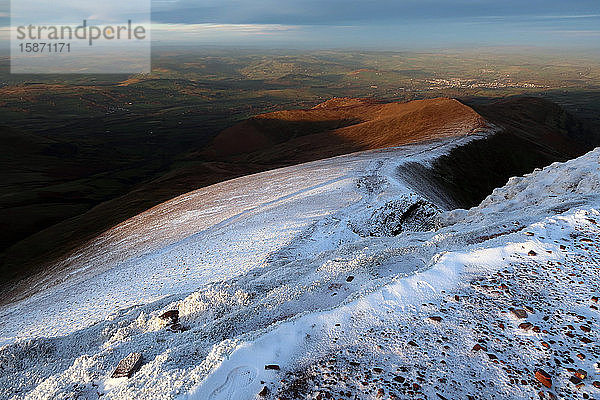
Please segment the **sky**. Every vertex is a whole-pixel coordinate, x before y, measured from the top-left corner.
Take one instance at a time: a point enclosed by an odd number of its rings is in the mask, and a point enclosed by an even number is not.
[[[347,0],[133,0],[152,7],[153,41],[160,43],[190,43],[204,45],[236,45],[266,47],[312,48],[353,48],[396,49],[435,48],[481,46],[534,46],[562,48],[600,49],[600,0]],[[46,23],[57,6],[62,7],[61,16],[65,19],[72,17],[74,24],[84,18],[108,18],[111,14],[137,17],[134,10],[120,8],[132,2],[87,0],[11,0],[17,3],[28,2],[32,4],[24,14],[28,19]],[[8,26],[10,12],[7,0],[0,0],[0,25]],[[86,10],[87,3],[95,12]]]

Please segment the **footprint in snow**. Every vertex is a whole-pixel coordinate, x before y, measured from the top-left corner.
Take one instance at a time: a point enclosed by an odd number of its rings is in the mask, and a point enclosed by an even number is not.
[[[230,371],[224,383],[212,392],[209,398],[212,400],[235,400],[239,398],[236,394],[242,389],[251,384],[257,376],[257,372],[255,368],[245,366],[241,366]]]

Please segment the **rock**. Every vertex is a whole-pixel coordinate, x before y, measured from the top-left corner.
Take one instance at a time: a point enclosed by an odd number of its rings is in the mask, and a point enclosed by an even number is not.
[[[530,256],[536,256],[537,254],[534,250],[530,250],[528,254]]]
[[[598,303],[598,297],[594,296],[591,298],[593,302]]]
[[[266,397],[269,393],[269,390],[265,385],[260,392],[257,394],[262,397]]]
[[[476,352],[482,350],[485,352],[487,352],[487,348],[483,346],[478,343],[477,344],[476,343],[472,349],[472,350]]]
[[[600,381],[595,381],[591,384],[595,387],[599,389],[600,389]]]
[[[527,331],[531,329],[532,329],[533,325],[529,322],[524,322],[519,325],[519,328],[524,330]]]
[[[354,276],[349,276],[346,278],[346,282],[352,282],[354,280]]]
[[[411,341],[408,342],[408,345],[415,347],[418,347],[418,344],[415,342],[411,340]]]
[[[175,333],[180,333],[185,331],[187,329],[182,326],[182,325],[178,323],[176,323],[169,325],[167,328],[168,331]]]
[[[430,315],[429,320],[436,322],[440,322],[442,321],[442,317],[438,316],[431,316]]]
[[[265,370],[274,370],[278,371],[280,370],[280,366],[276,364],[268,364],[270,365],[265,365]]]
[[[558,246],[561,248],[559,249],[563,251],[566,250],[566,247],[567,246],[563,245]]]
[[[143,359],[141,353],[131,353],[120,361],[117,366],[112,375],[112,378],[131,377],[141,366]]]
[[[513,309],[511,312],[518,318],[523,319],[527,318],[528,314],[527,313],[524,309]]]
[[[592,340],[586,337],[581,337],[580,340],[582,342],[588,344],[592,342]]]
[[[586,358],[584,354],[580,353],[578,353],[577,356],[579,359],[584,360]]]
[[[532,314],[536,313],[535,312],[533,308],[529,306],[527,306],[527,305],[523,307],[526,311]]]
[[[578,369],[575,373],[575,376],[580,379],[582,380],[586,378],[587,377],[587,373],[586,371],[582,369]]]
[[[403,383],[405,382],[405,378],[401,376],[395,376],[392,380],[399,383]]]
[[[579,327],[581,328],[580,329],[584,332],[588,333],[592,330],[591,329],[589,326],[583,325]]]
[[[169,323],[174,324],[178,322],[179,318],[179,311],[177,310],[169,310],[160,315],[159,318],[168,322]]]
[[[539,369],[535,371],[535,378],[543,385],[548,388],[552,388],[552,380],[549,374],[543,370]]]
[[[383,388],[379,388],[376,395],[377,398],[382,398],[385,394],[385,392]]]
[[[576,376],[572,376],[569,380],[574,384],[576,385],[582,382],[581,378],[580,378]]]

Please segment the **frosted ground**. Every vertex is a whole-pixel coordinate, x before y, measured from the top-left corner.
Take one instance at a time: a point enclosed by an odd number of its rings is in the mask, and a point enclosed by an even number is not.
[[[582,398],[600,398],[599,382],[598,311],[596,303],[599,292],[600,149],[565,164],[556,164],[521,178],[513,178],[474,209],[448,211],[451,201],[439,195],[428,196],[430,184],[410,177],[400,166],[408,161],[424,163],[473,137],[430,144],[360,153],[249,176],[195,191],[156,207],[103,234],[94,243],[57,267],[28,299],[0,310],[0,398],[180,398],[185,399],[322,398],[518,398]],[[133,351],[143,353],[144,364],[132,378],[109,378],[119,360]],[[178,308],[185,332],[168,332],[160,313]],[[551,375],[553,386],[544,389],[534,376],[539,368]],[[579,368],[587,373],[581,382],[571,379]],[[526,318],[517,318],[514,310],[525,310]]]

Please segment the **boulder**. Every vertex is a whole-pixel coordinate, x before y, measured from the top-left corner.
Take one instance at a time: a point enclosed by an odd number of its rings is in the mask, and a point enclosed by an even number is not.
[[[112,378],[131,377],[141,366],[143,359],[141,353],[131,353],[119,362],[117,366],[112,375]]]

